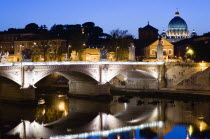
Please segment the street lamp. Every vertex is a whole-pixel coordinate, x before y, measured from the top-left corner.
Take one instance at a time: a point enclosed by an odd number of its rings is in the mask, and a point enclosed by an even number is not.
[[[192,60],[192,54],[193,56],[194,52],[193,50],[189,48],[189,50],[188,48],[186,54],[187,52],[188,56],[189,54]]]
[[[118,61],[118,56],[117,49],[119,49],[119,47],[116,47],[116,53],[115,51],[116,55],[116,61]]]
[[[67,54],[66,61],[69,61],[69,50],[71,47],[71,45],[68,46]]]
[[[83,47],[85,48],[85,61],[87,61],[87,55],[86,57],[87,54],[86,49],[86,45],[87,44],[83,43]]]
[[[21,62],[22,60],[21,52],[22,46],[22,45],[20,45],[19,52]]]

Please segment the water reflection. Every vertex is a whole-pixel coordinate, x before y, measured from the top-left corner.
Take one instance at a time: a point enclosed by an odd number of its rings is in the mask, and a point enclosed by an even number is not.
[[[29,138],[27,139],[40,138],[48,138],[52,135],[54,134],[51,130],[43,126],[43,124],[40,124],[34,121],[31,123],[28,121],[23,120],[20,124],[10,131],[9,130],[8,135],[19,135],[20,138],[25,138],[23,139]]]
[[[36,107],[35,120],[39,122],[40,123],[50,123],[55,121],[63,117],[67,116],[70,110],[69,107],[69,101],[66,95],[56,95],[54,96],[50,96],[51,102],[48,101],[48,104],[43,105],[39,105]],[[49,101],[49,98],[45,98],[48,99]],[[49,97],[48,95],[47,97]],[[44,100],[43,98],[42,100]]]
[[[108,132],[108,137],[112,138],[121,138],[123,134],[135,136],[135,138],[145,137],[150,138],[158,137],[161,138],[168,138],[179,135],[181,136],[177,138],[205,137],[210,137],[209,129],[210,119],[209,115],[210,101],[184,99],[182,101],[175,98],[167,98],[167,99],[151,97],[127,97],[125,102],[119,97],[114,97],[112,102],[105,102],[84,100],[72,98],[68,98],[66,95],[48,94],[43,94],[36,96],[46,102],[43,104],[38,104],[35,106],[19,105],[2,103],[0,106],[0,120],[1,136],[15,127],[20,124],[22,119],[27,120],[31,122],[35,120],[39,124],[44,126],[52,131],[52,134],[59,135],[77,134],[85,132],[91,132],[105,130],[112,130],[125,127],[134,127],[148,123],[163,121],[162,127],[151,127],[139,130],[131,128],[129,131],[117,132]]]

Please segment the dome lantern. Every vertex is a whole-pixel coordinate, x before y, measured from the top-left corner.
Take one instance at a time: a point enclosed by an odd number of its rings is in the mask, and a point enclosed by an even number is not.
[[[179,17],[180,15],[178,9],[177,10],[175,13],[175,17]]]

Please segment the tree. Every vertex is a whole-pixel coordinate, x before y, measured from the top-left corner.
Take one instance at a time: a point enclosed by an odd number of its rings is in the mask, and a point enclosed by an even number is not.
[[[53,37],[61,38],[65,38],[65,31],[64,26],[60,24],[58,25],[56,25],[56,24],[52,26],[50,30],[51,34],[52,32]]]
[[[49,43],[48,42],[50,41],[46,40],[42,40],[41,43],[41,47],[40,45],[41,50],[41,54],[43,54],[44,60],[45,63],[47,60],[47,52],[50,47]]]
[[[210,57],[209,53],[210,49],[210,40],[209,38],[205,36],[206,34],[205,35],[195,38],[192,38],[184,40],[174,43],[175,49],[176,54],[179,56],[190,58],[195,61],[198,62],[203,61],[210,62]],[[192,52],[191,50],[193,50],[193,54]]]
[[[24,49],[23,51],[22,49],[21,55],[22,53],[22,58],[25,59],[31,59],[32,53],[33,53],[31,49]]]
[[[116,53],[116,59],[121,60],[126,60],[128,59],[129,47],[133,40],[133,36],[129,34],[127,30],[121,30],[117,29],[112,31],[111,30],[110,37],[111,35],[110,42],[107,48],[108,50]]]
[[[39,27],[39,31],[43,32],[47,32],[48,30],[47,31],[47,26],[46,25],[42,25]]]
[[[83,57],[81,55],[83,51],[86,47],[86,43],[85,45],[86,40],[85,36],[81,35],[83,34],[75,33],[77,34],[72,35],[70,39],[70,43],[69,43],[71,46],[71,50],[73,50],[77,52],[78,52],[79,56],[79,60],[83,60],[81,58]]]
[[[27,24],[25,27],[25,31],[28,32],[33,33],[37,33],[39,28],[39,26],[35,23],[29,23],[31,24]]]
[[[81,25],[84,27],[91,28],[95,26],[95,23],[91,22],[85,22],[85,23]]]

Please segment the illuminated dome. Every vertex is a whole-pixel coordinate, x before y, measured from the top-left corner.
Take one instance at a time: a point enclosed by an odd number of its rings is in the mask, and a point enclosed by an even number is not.
[[[191,37],[196,37],[197,35],[197,34],[194,29],[192,33],[191,32]]]
[[[187,30],[188,28],[186,22],[180,17],[179,12],[176,12],[175,17],[170,21],[168,26],[168,30]]]
[[[165,38],[167,37],[167,35],[164,29],[161,34],[162,37]]]
[[[181,18],[179,12],[177,12],[179,11],[175,12],[175,17],[169,22],[168,26],[167,37],[172,40],[170,41],[173,42],[177,41],[181,39],[187,38],[189,37],[189,33],[187,24],[184,19]]]

